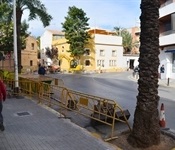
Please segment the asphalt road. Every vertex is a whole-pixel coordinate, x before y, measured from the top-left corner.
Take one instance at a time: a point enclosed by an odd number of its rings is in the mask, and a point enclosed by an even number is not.
[[[132,73],[133,72],[129,71],[127,72],[117,73],[113,73],[91,74],[54,74],[48,75],[54,77],[63,79],[64,82],[66,87],[86,93],[115,100],[118,104],[124,108],[129,110],[131,114],[131,117],[129,118],[129,122],[132,126],[136,104],[137,100],[136,97],[138,93],[137,86],[138,88],[137,81],[132,78]],[[160,85],[159,88],[159,92],[160,100],[159,104],[164,103],[165,109],[166,127],[168,128],[175,129],[175,92],[174,94],[175,88],[166,87]],[[160,105],[159,108],[160,110]]]

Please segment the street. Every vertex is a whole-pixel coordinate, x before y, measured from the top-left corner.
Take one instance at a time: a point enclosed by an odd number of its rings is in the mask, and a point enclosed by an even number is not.
[[[132,78],[132,71],[127,71],[129,72],[113,73],[91,74],[60,74],[62,73],[56,74],[52,74],[48,75],[50,76],[63,79],[66,87],[89,94],[107,98],[114,100],[124,109],[128,109],[130,111],[131,115],[129,122],[132,127],[134,115],[137,100],[136,97],[138,92],[137,89],[137,82],[136,80]],[[168,128],[175,129],[175,99],[174,88],[159,85],[159,92],[160,100],[158,109],[160,110],[160,107],[161,103],[164,103],[165,111],[166,127]]]

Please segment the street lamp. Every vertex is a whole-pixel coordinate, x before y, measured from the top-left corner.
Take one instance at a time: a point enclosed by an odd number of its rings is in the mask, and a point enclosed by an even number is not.
[[[14,64],[15,78],[15,92],[18,92],[19,88],[18,77],[18,66],[17,51],[17,40],[16,25],[16,0],[13,0],[13,18],[14,28],[13,32],[14,40],[13,38],[14,42]]]

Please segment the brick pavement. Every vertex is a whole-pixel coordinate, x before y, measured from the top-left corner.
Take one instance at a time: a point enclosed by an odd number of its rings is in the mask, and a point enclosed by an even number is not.
[[[11,98],[6,100],[4,103],[3,112],[5,129],[4,133],[0,131],[0,150],[113,150],[117,148],[105,142],[104,141],[93,136],[86,130],[72,123],[69,119],[59,118],[59,114],[44,107],[38,104],[34,101],[27,98],[23,98],[19,99],[15,98]]]

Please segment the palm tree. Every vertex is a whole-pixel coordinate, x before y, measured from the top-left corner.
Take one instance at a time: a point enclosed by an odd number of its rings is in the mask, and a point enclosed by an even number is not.
[[[138,89],[139,92],[137,98],[137,104],[134,116],[134,120],[133,129],[127,140],[132,146],[137,147],[145,148],[154,145],[158,145],[160,142],[160,134],[159,117],[158,106],[159,102],[158,89],[158,76],[159,56],[158,58],[159,52],[159,20],[158,22],[159,14],[159,0],[141,0],[141,14],[140,18],[141,22],[141,33],[140,40],[141,44],[140,49],[139,66],[140,70],[139,72]]]
[[[17,44],[18,60],[18,70],[20,74],[21,72],[21,37],[20,39],[21,31],[21,22],[22,16],[24,11],[28,9],[29,11],[29,20],[33,20],[37,18],[38,17],[42,22],[44,27],[48,26],[49,25],[51,20],[52,20],[52,16],[48,14],[46,9],[44,5],[44,4],[41,3],[40,0],[17,0],[16,3],[16,17],[17,33]]]
[[[139,42],[137,41],[133,41],[133,39],[132,35],[129,33],[130,32],[125,29],[121,27],[114,27],[115,35],[123,37],[122,38],[122,45],[124,49],[124,53],[123,51],[124,54],[132,53],[132,49],[137,46]]]

